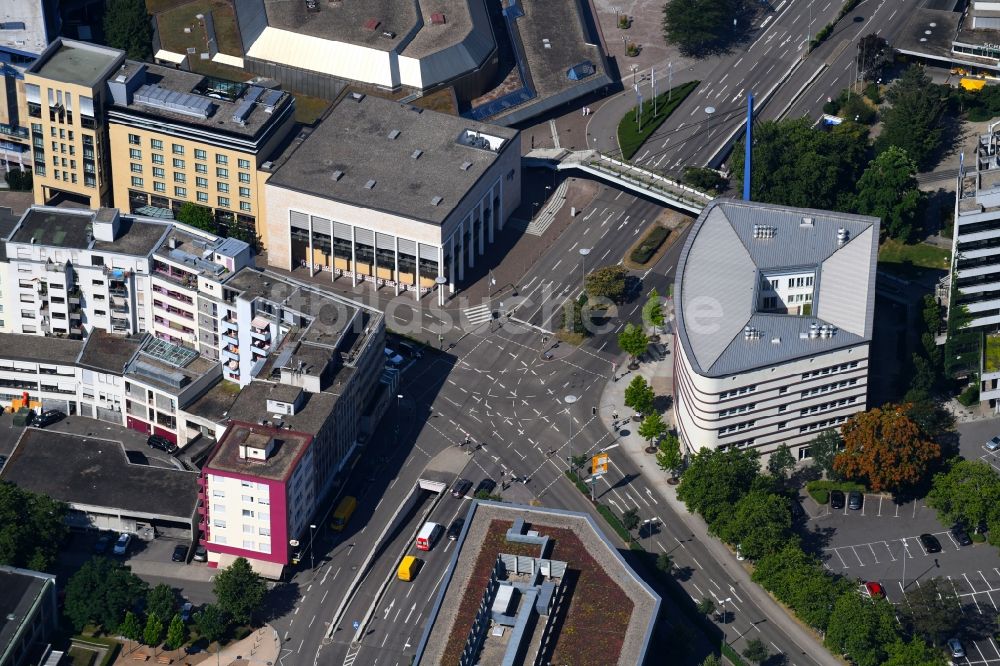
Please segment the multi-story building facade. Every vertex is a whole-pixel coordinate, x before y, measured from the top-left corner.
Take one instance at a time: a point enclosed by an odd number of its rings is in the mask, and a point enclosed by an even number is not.
[[[280,163],[266,185],[268,262],[284,269],[307,267],[311,272],[330,271],[332,280],[342,275],[353,280],[376,281],[420,294],[434,287],[436,277],[445,277],[451,293],[491,242],[520,202],[521,189],[520,136],[516,130],[472,121],[357,93],[343,99],[311,134]]]
[[[781,444],[788,445],[799,459],[809,457],[808,443],[821,431],[842,424],[850,415],[866,409],[869,348],[872,332],[879,222],[877,218],[718,199],[706,207],[693,226],[681,254],[675,286],[676,316],[674,370],[675,419],[682,442],[690,453],[703,448],[750,447],[766,456]]]
[[[111,203],[111,166],[106,124],[107,80],[124,62],[124,52],[84,42],[56,38],[24,73],[24,87],[26,122],[30,124],[33,156],[35,203],[42,204],[68,199],[94,209]]]
[[[268,174],[260,169],[294,127],[294,99],[286,93],[237,82],[220,80],[181,70],[128,61],[107,80],[112,99],[108,114],[109,138],[116,166],[113,173],[114,205],[121,209],[150,215],[158,209],[176,214],[184,203],[193,203],[211,210],[218,226],[231,232],[238,225],[248,238],[259,236],[266,247],[266,227],[261,223],[263,183]]]
[[[48,664],[61,662],[62,653],[52,653],[50,643],[59,626],[59,616],[56,577],[50,574],[2,565],[0,569],[0,588],[5,591],[0,597],[0,666],[31,666],[35,664]]]

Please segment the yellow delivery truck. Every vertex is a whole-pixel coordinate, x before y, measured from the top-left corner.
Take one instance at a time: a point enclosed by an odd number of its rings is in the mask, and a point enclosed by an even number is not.
[[[397,575],[400,580],[408,582],[414,579],[421,565],[422,561],[414,556],[408,555],[403,558],[397,570]]]
[[[357,501],[355,497],[351,496],[345,496],[340,502],[333,514],[331,522],[331,528],[337,531],[341,531],[345,528],[347,523],[357,506]]]

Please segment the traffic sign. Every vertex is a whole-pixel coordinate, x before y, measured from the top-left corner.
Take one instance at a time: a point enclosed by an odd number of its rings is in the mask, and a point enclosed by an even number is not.
[[[359,629],[360,627],[360,622],[356,620],[352,623],[353,628],[355,631]]]
[[[609,455],[605,452],[600,452],[592,457],[592,475],[605,474],[608,469]]]

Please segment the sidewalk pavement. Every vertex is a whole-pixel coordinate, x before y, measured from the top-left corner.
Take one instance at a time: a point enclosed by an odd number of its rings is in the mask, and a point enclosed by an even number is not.
[[[746,567],[742,566],[724,543],[708,534],[707,524],[698,516],[689,512],[677,496],[676,487],[667,483],[668,476],[656,467],[654,455],[645,453],[646,442],[636,432],[638,423],[627,420],[626,427],[628,434],[615,438],[619,445],[615,451],[630,458],[633,464],[645,473],[645,481],[655,488],[684,523],[696,540],[705,546],[713,558],[721,564],[727,563],[726,570],[743,594],[748,595],[764,615],[793,641],[795,647],[825,666],[843,666],[825,647],[815,636],[786,613],[762,588],[752,581]],[[629,382],[638,374],[646,378],[658,396],[672,396],[672,386],[674,341],[672,336],[661,336],[661,343],[667,347],[669,352],[662,361],[642,363],[638,370],[621,372],[625,364],[619,364],[618,369],[606,385],[600,401],[599,415],[606,427],[613,432],[614,413],[618,414],[619,420],[631,418],[632,410],[624,406],[624,392]],[[673,414],[669,410],[664,416],[667,422],[672,424]]]
[[[157,649],[155,657],[151,648],[134,644],[134,649],[129,649],[129,644],[124,639],[120,639],[126,647],[119,655],[116,661],[117,666],[126,666],[137,663],[146,663],[153,664],[164,663],[179,666],[194,666],[200,664],[226,666],[272,666],[277,663],[280,652],[280,640],[276,631],[270,625],[264,625],[243,639],[226,646],[218,653],[205,651],[188,656],[183,649],[173,650]]]

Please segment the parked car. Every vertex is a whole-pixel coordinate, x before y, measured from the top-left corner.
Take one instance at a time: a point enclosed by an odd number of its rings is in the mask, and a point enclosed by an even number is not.
[[[187,622],[190,620],[193,610],[193,604],[190,602],[186,602],[181,606],[180,616],[183,622]]]
[[[174,549],[171,558],[173,562],[186,562],[188,553],[188,547],[182,544],[178,544]]]
[[[119,556],[123,556],[126,554],[132,539],[132,535],[127,533],[121,533],[116,542],[113,549],[113,554]]]
[[[847,505],[850,510],[861,510],[863,503],[863,495],[858,491],[850,491],[848,494],[848,500]]]
[[[985,447],[988,451],[995,451],[1000,449],[1000,436],[995,436],[986,442]]]
[[[390,348],[386,347],[384,350],[385,362],[393,366],[398,366],[402,364],[405,359],[400,355]]]
[[[447,537],[451,540],[457,540],[463,528],[465,520],[463,517],[458,517],[453,520],[447,531]]]
[[[147,445],[151,448],[159,449],[169,454],[173,454],[177,452],[178,448],[176,444],[162,436],[153,434],[149,436],[147,440]]]
[[[844,508],[845,504],[845,496],[843,492],[839,490],[834,490],[830,492],[830,505],[832,509],[840,509]]]
[[[883,587],[880,583],[873,581],[864,582],[864,590],[868,597],[875,599],[885,597],[885,592]]]
[[[94,554],[101,555],[106,554],[111,543],[111,537],[107,534],[101,534],[95,542],[93,548]]]
[[[957,638],[952,638],[947,641],[947,645],[952,657],[956,659],[965,658],[965,653],[964,648],[961,643]]]
[[[475,489],[473,496],[477,495],[481,492],[485,492],[488,494],[492,494],[497,485],[495,481],[487,478],[479,482]]]
[[[919,535],[919,540],[924,549],[928,554],[941,552],[941,545],[937,538],[933,535],[928,533]]]
[[[460,498],[466,495],[472,487],[472,483],[470,480],[463,478],[459,478],[454,484],[451,492],[452,492],[453,497]]]
[[[66,417],[64,412],[57,410],[46,410],[34,416],[31,425],[38,428],[42,428],[57,422]]]
[[[193,560],[199,562],[207,562],[207,550],[204,546],[200,545],[195,548]]]
[[[966,529],[961,524],[955,524],[951,530],[951,535],[960,546],[972,545],[972,541]]]

